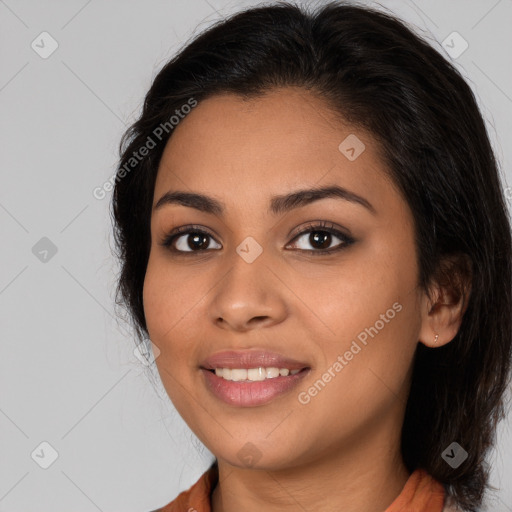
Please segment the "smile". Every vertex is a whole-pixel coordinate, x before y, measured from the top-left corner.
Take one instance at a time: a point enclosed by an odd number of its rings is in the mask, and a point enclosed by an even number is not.
[[[261,367],[246,369],[222,368],[215,368],[215,375],[229,381],[249,381],[253,382],[276,378],[282,376],[294,375],[299,373],[300,369],[296,369],[290,370],[286,368],[268,367],[269,368]]]
[[[310,372],[312,368],[308,368],[290,370],[286,368],[268,367],[257,367],[259,368],[241,369],[231,368],[201,369],[206,387],[214,397],[229,405],[237,407],[253,407],[266,404],[292,391]],[[221,371],[223,375],[216,375]]]

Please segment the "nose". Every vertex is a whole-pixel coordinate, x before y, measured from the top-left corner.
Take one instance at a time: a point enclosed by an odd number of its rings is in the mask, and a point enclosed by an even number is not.
[[[237,254],[230,260],[231,266],[214,290],[210,311],[212,321],[219,327],[227,330],[243,332],[253,329],[272,326],[281,322],[285,319],[287,312],[285,293],[286,287],[278,277],[276,269],[272,269],[270,262],[263,254],[250,264]]]

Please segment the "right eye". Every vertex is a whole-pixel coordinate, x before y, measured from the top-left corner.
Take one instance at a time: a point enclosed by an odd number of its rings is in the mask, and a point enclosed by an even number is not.
[[[206,250],[209,250],[210,240],[214,240],[213,235],[198,227],[190,226],[186,226],[175,229],[167,235],[161,243],[161,245],[173,252],[184,253],[202,252]],[[219,247],[214,249],[222,248],[215,240]]]

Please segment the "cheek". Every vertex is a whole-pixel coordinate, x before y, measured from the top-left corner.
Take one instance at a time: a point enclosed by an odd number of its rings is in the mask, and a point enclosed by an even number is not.
[[[166,311],[173,311],[169,308],[170,297],[163,292],[166,288],[166,281],[161,274],[162,266],[150,255],[144,280],[143,291],[143,306],[147,326],[150,337],[154,343],[158,344],[157,341],[159,339],[167,321]]]
[[[332,425],[338,428],[348,428],[348,424],[356,424],[367,417],[392,406],[398,397],[407,391],[408,378],[417,342],[421,321],[416,283],[416,269],[413,251],[409,252],[408,261],[404,264],[406,254],[402,254],[403,260],[391,251],[379,250],[374,253],[374,258],[362,260],[333,281],[328,295],[326,289],[317,289],[312,297],[318,314],[333,332],[321,342],[324,356],[316,370],[317,382],[313,383],[314,389],[305,389],[304,402],[310,398],[311,414],[330,414]],[[351,414],[339,414],[340,409]]]
[[[297,316],[309,323],[312,330],[316,324],[316,333],[332,343],[342,343],[355,337],[363,330],[372,326],[377,322],[380,328],[386,320],[392,320],[385,323],[387,331],[391,330],[389,325],[394,324],[393,329],[400,324],[394,321],[396,311],[392,307],[395,302],[403,303],[412,301],[407,314],[414,314],[417,273],[413,248],[406,247],[399,253],[392,247],[388,240],[382,239],[360,244],[357,248],[341,260],[340,264],[332,267],[304,265],[304,269],[297,269],[297,273],[289,278],[296,296],[304,300],[296,303],[304,309],[296,312]],[[381,316],[389,310],[389,314],[381,321]]]
[[[203,341],[208,339],[208,334],[205,330],[208,316],[208,301],[217,278],[215,274],[209,279],[192,264],[178,266],[169,261],[165,254],[151,253],[149,259],[144,281],[143,300],[146,322],[150,339],[160,350],[160,354],[156,361],[157,366],[179,377],[180,382],[186,382],[197,370],[197,363],[202,355]],[[168,379],[161,372],[163,382]]]
[[[398,243],[399,250],[385,238],[375,240],[355,252],[335,271],[318,279],[313,287],[313,281],[302,281],[302,287],[296,294],[307,297],[314,315],[310,315],[309,329],[313,335],[316,322],[318,335],[318,318],[327,329],[321,329],[326,333],[321,344],[325,358],[320,364],[332,365],[338,356],[350,351],[353,342],[357,342],[361,350],[355,354],[348,353],[349,367],[375,365],[387,375],[394,369],[403,375],[407,370],[416,345],[421,320],[417,289],[417,270],[413,243]],[[360,374],[350,376],[359,379]],[[358,347],[351,349],[356,352]]]
[[[416,317],[415,300],[400,298],[390,304],[387,299],[382,301],[382,307],[372,305],[372,310],[362,310],[354,305],[337,324],[339,336],[337,342],[323,342],[323,356],[313,378],[298,391],[297,399],[303,420],[313,430],[321,429],[318,435],[329,437],[359,431],[362,425],[377,422],[394,410],[398,412],[402,404],[406,403],[410,374],[419,326]],[[322,417],[321,426],[316,419]],[[384,314],[383,321],[379,314]]]
[[[191,379],[191,369],[190,362],[196,360],[194,353],[194,344],[187,343],[187,339],[193,339],[196,334],[192,332],[193,326],[190,320],[198,307],[197,290],[194,294],[194,279],[191,275],[191,286],[185,286],[179,272],[169,270],[170,264],[163,258],[155,257],[150,255],[144,281],[143,294],[143,299],[145,318],[150,339],[159,348],[160,353],[155,361],[158,372],[169,397],[186,421],[192,421],[191,415],[191,405],[187,400],[195,392]]]
[[[179,343],[172,345],[171,340],[186,328],[187,317],[197,300],[193,293],[194,283],[190,283],[191,286],[184,286],[177,278],[179,273],[169,271],[169,265],[161,258],[150,255],[144,281],[143,292],[143,303],[147,327],[151,340],[161,349],[161,358],[166,361],[173,349],[179,347]],[[177,354],[173,354],[173,359]]]

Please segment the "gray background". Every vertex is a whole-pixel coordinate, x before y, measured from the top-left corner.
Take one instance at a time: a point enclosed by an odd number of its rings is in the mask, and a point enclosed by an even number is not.
[[[221,0],[133,1],[74,0],[70,1],[0,0],[0,118],[1,150],[0,229],[2,252],[0,271],[0,511],[148,511],[165,504],[196,481],[212,460],[173,408],[158,379],[154,385],[148,377],[148,368],[134,355],[134,338],[127,324],[114,313],[113,297],[117,264],[111,255],[112,239],[108,208],[111,192],[102,200],[95,199],[91,191],[105,182],[115,171],[118,142],[125,128],[136,118],[144,95],[157,71],[192,35],[239,8],[260,3]],[[467,77],[480,102],[507,183],[511,182],[512,134],[512,80],[510,51],[512,47],[512,0],[394,1],[382,3],[415,26],[438,47],[455,30],[470,44],[460,56],[451,57]],[[497,449],[491,457],[493,485],[501,489],[489,497],[489,511],[512,511],[512,442],[510,418],[500,426]],[[52,49],[49,36],[39,36],[46,30],[59,46],[47,59],[39,55]],[[52,449],[59,457],[45,470],[41,466],[52,462]],[[454,40],[454,50],[462,50],[461,41]]]

